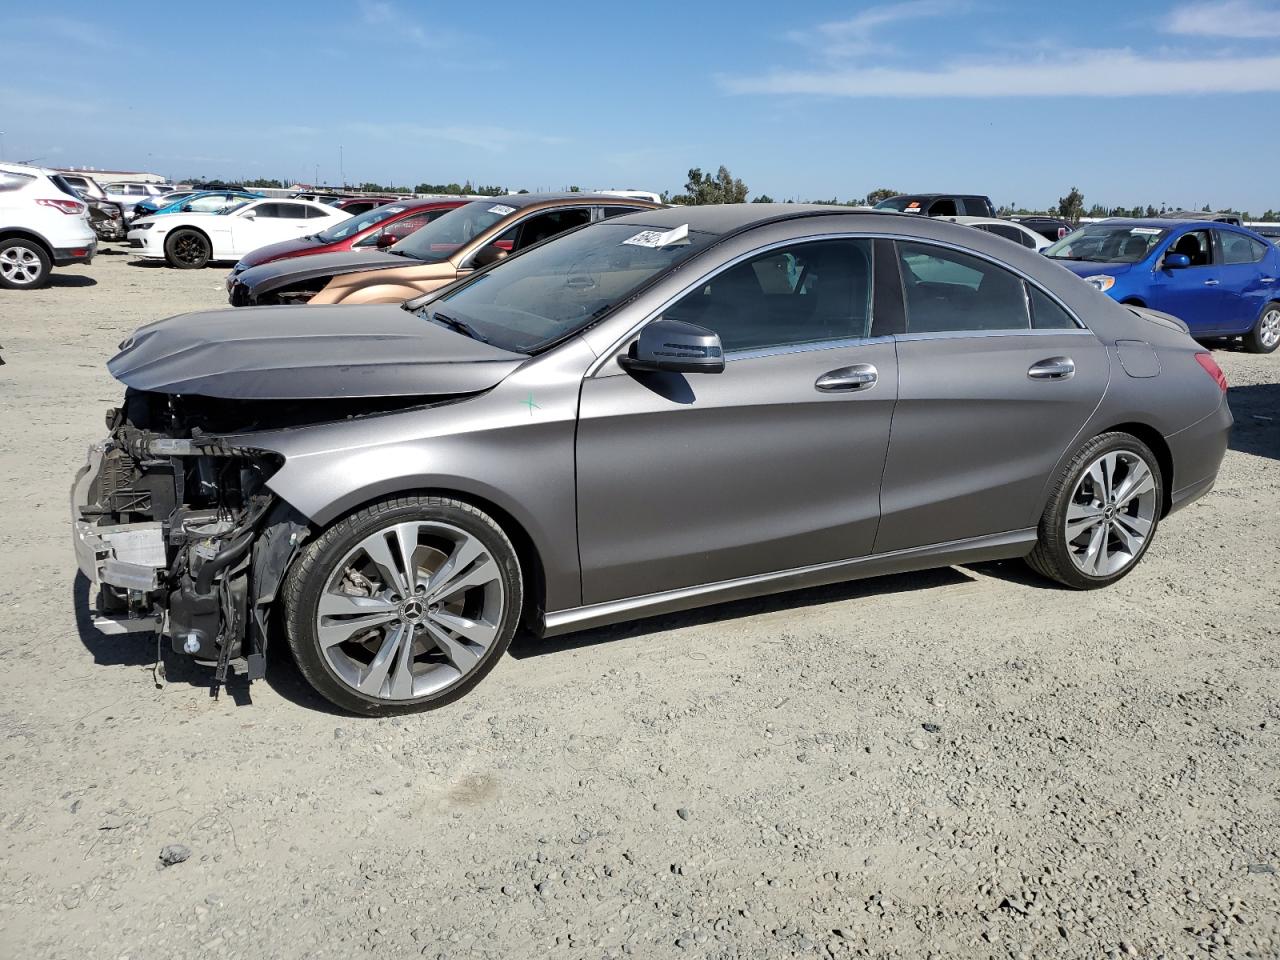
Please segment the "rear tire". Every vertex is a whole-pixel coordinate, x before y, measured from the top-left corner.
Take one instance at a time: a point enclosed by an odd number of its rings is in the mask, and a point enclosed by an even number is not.
[[[208,239],[196,229],[176,229],[166,240],[164,246],[167,264],[178,269],[200,269],[208,264],[211,254],[211,249]]]
[[[51,270],[51,261],[49,255],[39,243],[29,239],[19,237],[0,241],[0,287],[11,289],[35,289],[45,286],[48,282]]]
[[[1155,535],[1163,508],[1164,486],[1159,462],[1147,445],[1128,433],[1113,432],[1100,435],[1087,442],[1066,466],[1053,487],[1039,525],[1037,546],[1026,559],[1029,565],[1041,575],[1073,589],[1094,589],[1112,584],[1129,573],[1145,553]]]
[[[1265,306],[1253,328],[1243,338],[1243,344],[1249,352],[1267,354],[1275,351],[1280,344],[1280,302],[1272,301]]]
[[[508,537],[490,516],[468,503],[439,496],[406,496],[379,501],[338,521],[304,547],[286,577],[282,598],[288,643],[304,677],[325,699],[350,712],[381,717],[442,707],[466,694],[492,670],[507,648],[519,624],[523,601],[523,581],[518,557]]]

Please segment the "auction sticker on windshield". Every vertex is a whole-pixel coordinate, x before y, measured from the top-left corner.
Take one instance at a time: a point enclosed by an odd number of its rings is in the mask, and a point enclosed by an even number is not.
[[[621,242],[625,245],[633,245],[650,248],[659,248],[674,243],[688,240],[688,224],[684,224],[669,231],[659,231],[653,230],[643,231]]]
[[[1131,229],[1130,233],[1134,235],[1157,235],[1162,232],[1162,228],[1140,227],[1136,227]]]
[[[506,205],[498,204],[489,208],[488,212],[502,216],[508,215],[514,212],[516,208]]]

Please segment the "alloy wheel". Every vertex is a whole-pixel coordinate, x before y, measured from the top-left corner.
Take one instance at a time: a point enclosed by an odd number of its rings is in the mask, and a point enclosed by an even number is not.
[[[1110,577],[1126,569],[1140,556],[1155,525],[1158,497],[1153,471],[1141,456],[1129,450],[1114,450],[1096,458],[1081,476],[1066,511],[1065,530],[1068,552],[1075,566],[1087,576]]]
[[[1280,342],[1280,308],[1270,308],[1262,317],[1259,326],[1258,337],[1264,348],[1269,351],[1275,348]]]
[[[317,604],[316,625],[321,652],[335,677],[364,696],[401,702],[433,694],[459,683],[483,662],[498,638],[506,601],[500,567],[481,541],[456,526],[440,521],[409,521],[384,527],[364,538],[333,568]]]
[[[175,258],[184,263],[189,264],[197,263],[205,256],[205,245],[203,240],[198,236],[192,233],[188,233],[180,236],[175,240],[173,248]]]
[[[31,285],[39,281],[43,272],[43,264],[38,254],[28,247],[18,245],[9,247],[0,252],[0,275],[7,281],[17,286]]]

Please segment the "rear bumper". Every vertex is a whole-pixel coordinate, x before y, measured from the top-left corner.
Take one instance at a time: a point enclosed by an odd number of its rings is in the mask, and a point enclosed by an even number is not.
[[[1208,493],[1213,488],[1228,446],[1230,431],[1234,421],[1225,395],[1216,411],[1195,424],[1165,438],[1175,466],[1169,512],[1175,512]]]
[[[64,266],[81,263],[90,264],[96,252],[97,241],[96,237],[92,237],[84,244],[71,247],[57,247],[51,249],[51,258],[54,265],[59,266]]]
[[[146,595],[160,588],[161,577],[167,567],[166,549],[163,530],[159,522],[109,525],[99,525],[87,511],[101,468],[105,441],[90,446],[85,464],[77,471],[71,490],[71,510],[73,545],[78,568],[95,588],[91,593],[91,605],[100,603],[102,587],[111,587],[120,595],[141,601],[147,608]],[[127,612],[114,611],[108,614],[95,609],[93,623],[99,631],[110,634],[159,630],[163,626],[160,613],[136,609],[140,604],[130,604],[134,609]]]

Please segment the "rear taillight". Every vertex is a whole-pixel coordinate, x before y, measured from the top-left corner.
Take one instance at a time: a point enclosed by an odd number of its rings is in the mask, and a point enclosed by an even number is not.
[[[1199,364],[1217,383],[1220,389],[1225,393],[1228,389],[1228,382],[1222,370],[1217,364],[1210,353],[1205,352],[1195,353],[1195,359]]]
[[[85,209],[85,205],[78,201],[61,199],[51,199],[37,198],[36,203],[40,205],[57,209],[65,214],[72,215],[82,214]]]

